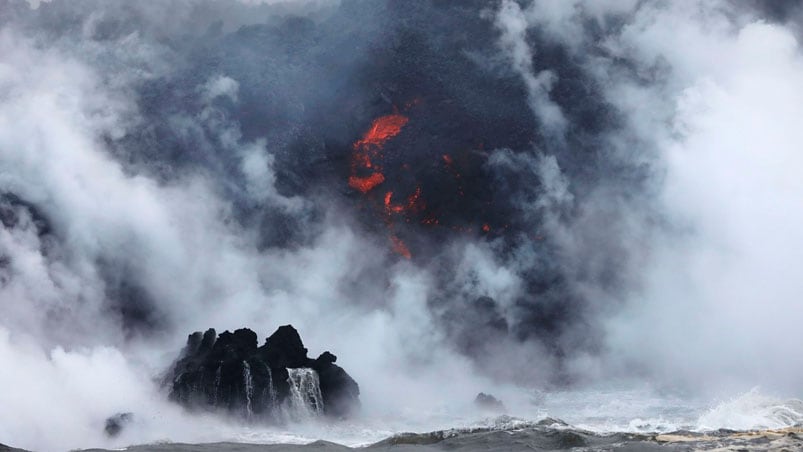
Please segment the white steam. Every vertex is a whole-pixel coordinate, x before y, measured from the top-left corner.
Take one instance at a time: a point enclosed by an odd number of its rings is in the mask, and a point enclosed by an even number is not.
[[[759,383],[799,395],[803,366],[796,344],[803,340],[803,330],[797,326],[803,313],[801,279],[794,274],[803,254],[803,216],[799,207],[803,189],[799,173],[803,160],[800,153],[803,85],[803,58],[793,29],[767,23],[724,2],[688,2],[681,4],[599,2],[592,4],[535,2],[527,13],[528,27],[538,27],[552,39],[588,56],[587,71],[598,79],[609,101],[625,114],[627,128],[610,137],[609,157],[649,164],[653,176],[647,189],[658,195],[647,211],[638,195],[636,204],[597,194],[579,201],[581,210],[606,209],[615,214],[615,227],[596,221],[595,228],[609,234],[609,241],[624,243],[631,263],[624,278],[633,283],[626,300],[603,300],[607,304],[624,302],[623,309],[607,307],[607,350],[602,367],[617,367],[624,375],[643,370],[666,384],[687,384],[701,388],[732,384],[743,389]],[[561,230],[569,239],[564,245],[569,261],[586,259],[591,247],[571,245],[585,241],[590,232],[576,222]],[[624,20],[596,42],[586,36],[584,23],[612,23]]]
[[[662,199],[667,216],[679,233],[659,235],[654,245],[654,254],[645,290],[612,328],[616,347],[624,347],[627,356],[654,362],[657,367],[691,381],[720,381],[732,379],[743,384],[763,383],[798,391],[802,366],[793,344],[803,340],[803,331],[796,325],[803,311],[800,299],[803,282],[793,274],[803,254],[803,216],[799,208],[803,187],[798,172],[803,162],[800,152],[803,62],[795,35],[781,26],[756,22],[721,30],[699,27],[688,31],[698,38],[688,55],[665,50],[683,46],[667,19],[644,29],[641,33],[661,38],[654,41],[640,39],[637,51],[665,57],[678,76],[673,98],[672,139],[658,143],[666,166],[666,176]],[[634,332],[632,326],[642,322],[658,326],[650,335]],[[623,345],[641,335],[641,350]],[[697,54],[701,48],[711,52],[707,57]],[[677,20],[677,10],[665,13]],[[631,46],[637,41],[626,38]]]
[[[566,120],[559,106],[551,100],[549,94],[556,77],[554,73],[548,70],[543,70],[535,74],[533,66],[533,53],[525,38],[528,26],[527,20],[518,3],[512,0],[504,0],[496,17],[496,24],[502,33],[500,39],[500,47],[508,56],[514,69],[522,78],[526,86],[532,108],[538,118],[542,122],[545,132],[554,137],[561,137],[566,127]]]

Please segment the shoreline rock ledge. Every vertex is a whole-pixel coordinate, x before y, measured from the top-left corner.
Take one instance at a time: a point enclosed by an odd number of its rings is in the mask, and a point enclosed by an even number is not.
[[[359,408],[359,386],[342,368],[335,364],[337,357],[327,350],[316,359],[310,359],[297,330],[290,325],[280,326],[260,347],[255,332],[247,328],[217,334],[214,329],[190,334],[186,345],[166,376],[165,383],[169,390],[169,399],[190,409],[199,410],[222,411],[251,420],[282,422],[307,419],[323,415],[336,418],[346,418]]]

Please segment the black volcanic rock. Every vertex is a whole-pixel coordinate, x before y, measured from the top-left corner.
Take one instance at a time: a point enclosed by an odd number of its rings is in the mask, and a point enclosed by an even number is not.
[[[325,410],[328,414],[339,417],[344,417],[349,415],[353,408],[353,401],[358,400],[359,394],[359,388],[356,382],[340,367],[334,364],[337,358],[336,356],[327,351],[317,358],[312,364],[312,368],[315,369],[319,376],[320,384]]]
[[[114,437],[118,435],[123,429],[123,428],[133,420],[133,414],[129,412],[119,413],[112,416],[107,419],[106,420],[104,428],[105,433],[110,437]]]
[[[327,351],[314,360],[309,358],[298,332],[290,325],[280,326],[259,348],[256,333],[246,328],[217,335],[215,329],[190,334],[186,345],[170,370],[165,384],[169,387],[169,399],[191,409],[221,410],[250,419],[262,419],[270,421],[282,421],[299,413],[316,414],[320,413],[335,417],[346,417],[359,406],[359,386],[342,368],[334,364],[336,356]]]
[[[271,336],[266,339],[262,353],[265,358],[279,367],[295,368],[304,367],[310,367],[307,356],[307,349],[303,347],[303,344],[297,331],[290,325],[280,326]]]
[[[506,409],[503,403],[498,399],[492,395],[480,392],[476,397],[474,401],[475,405],[480,408],[484,410],[496,412],[505,412]]]
[[[14,448],[1,443],[0,444],[0,452],[27,452],[26,450],[22,449]]]

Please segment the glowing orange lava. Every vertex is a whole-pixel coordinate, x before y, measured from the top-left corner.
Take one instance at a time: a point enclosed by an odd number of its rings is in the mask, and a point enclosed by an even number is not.
[[[354,143],[354,149],[364,148],[375,146],[380,148],[384,146],[385,142],[399,134],[402,129],[410,119],[400,114],[392,114],[380,117],[373,121],[371,128],[364,134],[362,139]]]
[[[392,198],[393,192],[388,192],[385,194],[384,201],[385,209],[387,214],[400,213],[404,211],[404,206],[392,204]]]
[[[415,213],[425,210],[425,205],[423,200],[421,197],[422,192],[420,187],[417,187],[414,193],[408,197],[406,204],[393,204],[392,200],[393,192],[390,191],[385,193],[384,202],[385,210],[388,215],[403,213]]]
[[[406,209],[410,211],[417,211],[421,210],[425,207],[422,199],[421,198],[421,188],[417,186],[415,191],[408,199]]]
[[[406,116],[397,113],[379,117],[372,122],[371,126],[363,135],[361,139],[353,143],[353,150],[351,162],[351,170],[347,185],[363,194],[366,194],[385,181],[382,162],[383,158],[382,152],[387,141],[398,135],[409,120]],[[390,237],[393,251],[407,259],[412,257],[408,247],[393,231],[393,215],[404,212],[407,207],[415,205],[420,194],[420,189],[416,195],[409,200],[407,205],[393,205],[392,200],[393,193],[389,191],[384,195],[385,220],[390,231]]]
[[[384,195],[371,193],[378,186],[386,182],[386,175],[391,178],[387,185],[396,185],[397,178],[391,173],[385,172],[397,168],[401,171],[409,172],[411,168],[409,163],[405,162],[394,168],[385,168],[383,151],[388,141],[399,135],[410,119],[403,114],[395,113],[376,118],[361,138],[353,143],[348,182],[348,186],[366,196],[367,200],[380,211],[387,229],[392,251],[406,259],[412,259],[412,254],[406,243],[399,236],[405,230],[397,230],[396,226],[401,222],[410,223],[414,222],[431,227],[448,228],[456,232],[471,234],[481,231],[487,234],[491,232],[491,226],[487,223],[478,223],[474,227],[457,225],[441,224],[436,212],[428,210],[420,185],[405,198],[397,195],[394,203],[394,191],[383,189]],[[440,155],[444,166],[443,171],[454,179],[457,196],[465,196],[463,180],[459,170],[467,168],[465,160],[445,153]],[[405,109],[409,109],[420,103],[421,99],[415,99],[405,104]]]
[[[364,194],[371,190],[378,185],[382,183],[385,179],[382,173],[375,172],[369,176],[365,177],[350,176],[348,182],[349,186],[359,191]]]
[[[391,114],[375,119],[369,130],[365,132],[362,138],[354,143],[351,165],[351,174],[348,180],[349,186],[365,194],[385,181],[385,177],[382,171],[382,165],[373,160],[381,157],[380,152],[387,141],[399,134],[408,121],[408,117],[398,114]],[[367,170],[371,170],[369,175],[364,175]]]

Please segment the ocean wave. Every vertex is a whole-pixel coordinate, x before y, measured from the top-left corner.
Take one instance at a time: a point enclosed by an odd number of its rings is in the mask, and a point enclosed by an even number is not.
[[[703,431],[722,429],[741,430],[758,430],[790,428],[803,425],[803,401],[796,399],[782,399],[762,394],[757,387],[747,392],[729,400],[721,403],[701,415],[697,421],[696,430]]]

